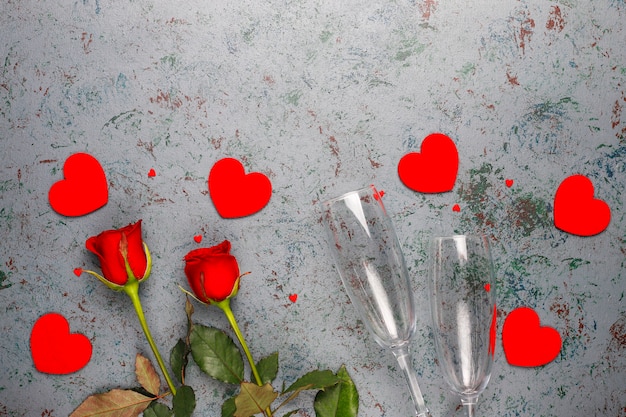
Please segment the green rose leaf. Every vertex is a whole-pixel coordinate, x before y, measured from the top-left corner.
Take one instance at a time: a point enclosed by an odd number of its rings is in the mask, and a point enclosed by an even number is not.
[[[184,385],[185,383],[185,378],[186,368],[188,364],[188,356],[191,352],[189,344],[190,335],[193,328],[192,317],[195,309],[189,300],[189,297],[186,297],[185,311],[187,318],[187,330],[184,340],[183,338],[179,339],[175,346],[172,349],[170,353],[170,365],[176,378]]]
[[[318,392],[314,401],[314,409],[316,413],[316,417],[356,417],[358,413],[359,397],[356,387],[343,365],[337,373],[340,380],[338,384],[323,391]]]
[[[224,382],[236,384],[240,383],[243,379],[244,365],[241,353],[231,338],[221,330],[214,328],[196,324],[193,327],[190,337],[191,350],[193,359],[203,372],[214,378]]]
[[[340,383],[340,378],[331,371],[329,370],[315,370],[306,374],[297,380],[284,391],[284,393],[314,389],[325,389]]]
[[[235,396],[225,401],[222,406],[221,413],[221,417],[233,417],[236,410],[235,400]]]
[[[278,357],[278,352],[274,352],[274,353],[260,360],[256,365],[257,370],[261,379],[261,384],[270,383],[276,378],[278,371],[279,364]],[[250,378],[251,380],[254,378]]]
[[[195,394],[192,388],[188,386],[183,385],[177,389],[177,392],[173,399],[172,403],[175,417],[188,417],[192,416],[194,410],[196,405]]]
[[[163,404],[155,401],[143,412],[143,417],[171,417],[174,415],[172,410]]]
[[[235,398],[236,410],[233,417],[249,417],[264,412],[264,410],[268,408],[277,397],[278,393],[275,392],[270,384],[266,384],[261,386],[248,382],[242,382],[240,393]]]
[[[137,380],[140,384],[147,392],[156,396],[159,394],[161,381],[150,360],[140,354],[136,354],[135,371]]]
[[[135,391],[131,390],[114,389],[106,393],[93,395],[88,397],[69,417],[89,417],[94,416],[103,417],[134,416],[138,415],[147,408],[154,398],[146,396]]]
[[[172,349],[170,353],[170,365],[175,376],[181,383],[184,383],[185,371],[188,361],[187,354],[188,356],[188,348],[186,344],[183,339],[179,339],[175,346]]]

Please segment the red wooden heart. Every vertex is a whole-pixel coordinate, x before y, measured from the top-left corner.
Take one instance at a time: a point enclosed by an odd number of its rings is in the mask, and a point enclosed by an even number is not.
[[[63,168],[64,179],[57,182],[50,188],[48,196],[51,207],[59,214],[67,216],[80,216],[88,214],[104,206],[108,201],[108,187],[105,174],[99,162],[91,155],[84,153],[77,153],[70,156],[66,161]]]
[[[407,187],[415,191],[425,193],[439,193],[453,190],[457,175],[459,162],[458,152],[455,143],[446,135],[439,133],[434,133],[429,135],[422,141],[420,153],[412,152],[405,155],[400,159],[398,166],[398,173],[401,180]]]
[[[591,236],[599,233],[605,230],[609,224],[611,215],[609,206],[604,201],[594,198],[594,187],[591,181],[586,177],[582,175],[574,175],[567,178],[561,183],[556,192],[554,200],[554,221],[555,227],[569,233],[582,236]]]
[[[33,326],[30,339],[30,347],[33,361],[36,369],[41,372],[52,374],[68,374],[80,370],[89,362],[92,354],[92,345],[88,338],[82,334],[70,333],[68,321],[61,315],[56,313],[49,313],[40,317]]]
[[[215,163],[210,172],[208,180],[209,191],[216,210],[223,218],[235,218],[248,216],[261,210],[269,202],[272,192],[271,182],[264,174],[255,172],[246,174],[243,166],[238,160],[231,158],[224,158]]]
[[[562,344],[561,338],[558,332],[554,329],[550,327],[540,326],[540,321],[538,316],[533,309],[526,307],[520,307],[510,312],[507,316],[504,323],[502,333],[502,341],[505,354],[508,363],[514,366],[527,367],[534,367],[544,365],[550,362],[556,358],[560,352]]]

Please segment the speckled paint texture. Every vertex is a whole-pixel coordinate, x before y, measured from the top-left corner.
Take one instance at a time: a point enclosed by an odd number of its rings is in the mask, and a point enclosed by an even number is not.
[[[356,317],[331,262],[320,221],[320,201],[371,182],[385,192],[384,200],[403,245],[417,300],[419,329],[413,343],[414,365],[434,417],[460,414],[457,399],[448,392],[435,359],[426,291],[426,250],[430,235],[455,232],[486,232],[492,244],[497,277],[498,326],[514,307],[529,306],[564,339],[560,355],[546,366],[520,369],[506,363],[499,332],[492,378],[478,405],[479,415],[518,416],[626,416],[626,227],[624,186],[626,182],[626,7],[624,0],[506,0],[497,2],[457,0],[358,1],[302,0],[238,1],[2,0],[0,12],[0,416],[67,416],[88,395],[114,388],[135,386],[133,362],[137,351],[153,358],[128,300],[86,275],[75,277],[73,268],[96,268],[96,259],[83,248],[87,237],[143,218],[144,237],[154,257],[153,275],[140,287],[147,317],[158,345],[167,353],[185,330],[183,256],[198,245],[192,238],[200,233],[206,246],[229,239],[246,275],[233,307],[256,358],[280,351],[279,385],[317,367],[336,369],[345,363],[360,392],[360,417],[410,416],[410,398],[394,358],[379,348]],[[86,368],[64,377],[37,373],[29,353],[29,333],[37,317],[52,311],[65,315],[73,331],[85,334],[93,343],[93,356]],[[274,186],[270,203],[258,214],[239,219],[221,219],[208,195],[207,176],[214,162],[224,157],[238,158],[248,170],[266,173]],[[52,211],[46,195],[51,185],[62,178],[63,162],[75,152],[87,152],[100,160],[109,181],[109,203],[85,217],[67,218]],[[461,159],[454,191],[433,196],[411,192],[398,179],[397,163],[405,153],[418,150],[423,137],[438,130],[454,139]],[[611,206],[611,223],[600,235],[582,238],[553,227],[553,195],[563,179],[578,172],[593,180],[596,196]],[[211,380],[191,365],[188,378],[198,397],[197,416],[215,416],[235,388]],[[218,309],[197,307],[194,319],[205,324],[228,328]],[[313,416],[312,397],[303,396],[299,416]]]

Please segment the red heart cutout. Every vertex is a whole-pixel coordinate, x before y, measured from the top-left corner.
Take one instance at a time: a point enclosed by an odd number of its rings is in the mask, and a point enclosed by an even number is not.
[[[488,353],[493,357],[495,356],[495,351],[497,331],[497,307],[495,303],[494,305],[492,319],[490,330],[490,340]],[[491,288],[486,288],[486,291],[489,292]],[[485,287],[489,286],[489,284],[486,284]]]
[[[201,236],[203,235],[195,235],[194,238],[193,238],[196,243],[201,243],[203,237]]]
[[[513,183],[514,185],[514,180],[510,179],[506,179],[505,182],[505,183],[508,188],[512,187]]]
[[[212,200],[217,211],[223,218],[233,218],[244,217],[258,212],[269,202],[272,192],[271,181],[263,174],[254,172],[246,174],[243,166],[238,160],[231,158],[224,158],[215,163],[210,172],[208,180],[208,186]]]
[[[92,353],[92,345],[88,338],[81,334],[69,333],[69,325],[67,321],[62,315],[55,313],[49,313],[42,316],[36,321],[31,332],[30,347],[33,360],[36,369],[41,372],[51,374],[68,374],[77,371],[85,366],[90,360]]]
[[[458,152],[455,143],[446,135],[439,133],[434,133],[429,135],[422,141],[420,153],[412,152],[405,155],[400,159],[398,166],[398,173],[401,180],[407,187],[415,191],[425,193],[439,193],[453,190],[457,175],[459,162]]]
[[[290,293],[289,298],[292,303],[295,303],[297,301],[298,295],[296,294],[291,294]]]
[[[560,352],[562,344],[561,338],[558,332],[554,329],[550,327],[540,326],[540,319],[533,309],[526,307],[520,307],[510,312],[507,316],[504,323],[502,333],[502,342],[506,358],[509,364],[515,366],[528,367],[532,367],[544,365],[550,362],[556,358]]]
[[[582,236],[591,236],[599,233],[605,230],[609,224],[611,215],[609,206],[604,201],[594,198],[594,187],[591,181],[586,177],[582,175],[574,175],[567,178],[561,183],[556,192],[554,200],[554,221],[555,227],[569,233]]]
[[[48,193],[50,205],[57,213],[67,216],[80,216],[88,214],[104,206],[108,201],[108,187],[105,174],[99,162],[91,155],[84,153],[77,153],[70,156],[66,161],[63,168],[64,179],[53,184]]]

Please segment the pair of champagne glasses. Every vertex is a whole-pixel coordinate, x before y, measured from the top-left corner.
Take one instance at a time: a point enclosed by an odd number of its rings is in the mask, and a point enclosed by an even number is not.
[[[363,323],[380,346],[391,351],[405,375],[417,417],[431,417],[422,395],[412,363],[409,345],[416,330],[417,315],[412,289],[402,251],[391,220],[386,212],[381,196],[373,185],[323,202],[323,214],[336,266],[347,293]],[[431,242],[429,266],[429,295],[435,344],[440,367],[451,390],[459,396],[468,417],[473,417],[477,400],[489,381],[494,357],[496,316],[493,268],[488,242],[484,236],[456,235],[448,237],[434,237]]]

